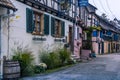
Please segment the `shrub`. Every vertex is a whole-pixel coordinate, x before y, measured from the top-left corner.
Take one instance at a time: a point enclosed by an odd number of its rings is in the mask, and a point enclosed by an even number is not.
[[[52,62],[52,63],[51,67],[54,68],[59,67],[63,64],[61,64],[61,60],[58,53],[57,52],[55,53],[56,52],[51,52],[50,54],[50,58]]]
[[[41,61],[46,64],[48,69],[51,69],[61,66],[61,61],[59,57],[59,54],[58,54],[54,52],[48,53],[42,52],[44,53],[41,53],[40,57],[40,61]]]
[[[44,63],[40,63],[40,64],[35,66],[34,68],[34,72],[38,74],[44,72],[45,72],[45,71],[47,67],[48,66]]]
[[[63,64],[67,63],[70,58],[70,51],[69,53],[66,49],[62,49],[60,50],[59,51],[59,56],[61,60],[62,64]]]
[[[18,49],[14,49],[13,53],[14,51],[14,54],[12,58],[14,60],[15,60],[19,61],[21,70],[21,76],[27,76],[33,74],[34,70],[33,72],[34,68],[33,70],[33,62],[34,58],[31,51],[27,49],[23,48],[16,48]]]
[[[71,61],[70,60],[70,52],[65,49],[59,49],[59,50],[49,53],[46,51],[41,52],[43,53],[39,53],[41,54],[40,57],[40,61],[41,61],[46,64],[48,69],[51,69],[63,66],[63,65],[70,64],[73,62]]]
[[[49,69],[52,64],[52,61],[51,61],[49,53],[41,53],[40,57],[40,61],[42,61],[44,63],[48,66]]]
[[[75,62],[77,61],[71,58],[69,58],[67,62],[68,65],[73,64],[77,63]]]

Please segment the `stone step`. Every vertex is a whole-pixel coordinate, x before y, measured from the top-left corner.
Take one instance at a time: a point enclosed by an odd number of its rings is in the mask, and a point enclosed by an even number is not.
[[[71,58],[77,62],[81,62],[81,59],[79,58],[75,55],[71,55]]]

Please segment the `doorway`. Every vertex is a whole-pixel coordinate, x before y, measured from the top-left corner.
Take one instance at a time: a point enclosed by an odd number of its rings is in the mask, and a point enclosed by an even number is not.
[[[102,42],[102,54],[104,54],[104,42]]]
[[[74,46],[72,48],[72,26],[69,26],[69,32],[68,37],[68,41],[70,48],[71,52]]]
[[[108,43],[108,53],[110,53],[110,43]]]
[[[100,52],[101,49],[101,46],[99,42],[98,44],[98,54],[101,54],[101,50]]]

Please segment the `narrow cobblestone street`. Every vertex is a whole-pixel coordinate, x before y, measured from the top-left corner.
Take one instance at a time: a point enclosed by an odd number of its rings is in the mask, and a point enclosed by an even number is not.
[[[90,61],[86,63],[80,63],[74,66],[64,70],[50,74],[42,76],[32,77],[22,79],[25,80],[120,80],[120,55],[118,52],[117,54],[101,55],[97,56],[97,58],[92,60],[93,61]]]

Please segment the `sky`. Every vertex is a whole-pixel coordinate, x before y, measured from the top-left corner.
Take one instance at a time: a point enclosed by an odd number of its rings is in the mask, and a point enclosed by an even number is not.
[[[97,14],[102,15],[100,14],[105,13],[110,20],[111,18],[111,20],[115,18],[116,17],[119,21],[120,19],[120,0],[89,0],[89,4],[90,3],[96,7],[97,7],[98,11],[97,9]]]

